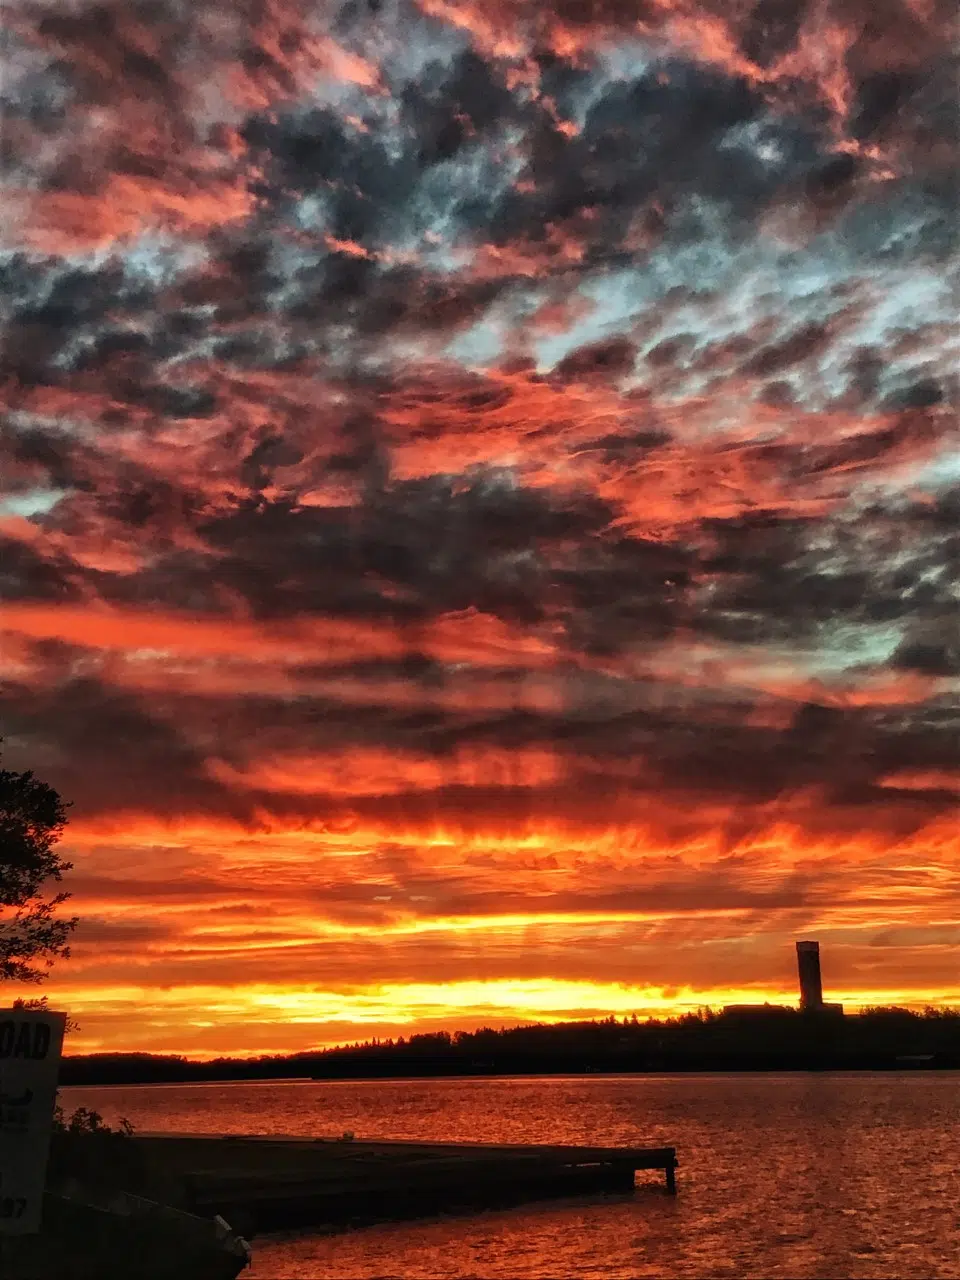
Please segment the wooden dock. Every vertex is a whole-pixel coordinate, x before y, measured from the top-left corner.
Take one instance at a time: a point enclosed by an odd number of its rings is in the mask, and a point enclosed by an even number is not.
[[[162,1188],[169,1201],[204,1217],[219,1214],[246,1237],[270,1230],[305,1228],[335,1230],[345,1227],[473,1209],[506,1207],[556,1197],[633,1192],[637,1170],[663,1170],[667,1192],[675,1194],[675,1148],[496,1145],[260,1137],[214,1137],[152,1134],[139,1137],[154,1186]]]

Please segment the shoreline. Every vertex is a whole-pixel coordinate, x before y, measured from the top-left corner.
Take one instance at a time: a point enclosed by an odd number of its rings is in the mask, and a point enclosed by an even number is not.
[[[960,1064],[898,1064],[874,1066],[753,1067],[676,1067],[629,1071],[534,1071],[409,1073],[394,1075],[334,1075],[291,1077],[225,1077],[212,1079],[104,1080],[58,1083],[58,1090],[67,1089],[221,1087],[225,1086],[329,1084],[399,1084],[429,1081],[536,1080],[593,1080],[670,1078],[680,1076],[789,1076],[832,1075],[849,1076],[947,1074],[960,1071]]]

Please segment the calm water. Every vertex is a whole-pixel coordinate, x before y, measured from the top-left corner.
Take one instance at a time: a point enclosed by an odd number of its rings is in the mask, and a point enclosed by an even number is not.
[[[429,1139],[675,1145],[681,1162],[676,1200],[661,1193],[662,1173],[631,1197],[587,1199],[509,1211],[358,1230],[339,1236],[289,1235],[256,1238],[250,1280],[322,1280],[465,1277],[541,1278],[686,1277],[813,1277],[882,1280],[960,1278],[960,1074],[684,1076],[251,1084],[64,1089],[65,1106],[91,1105],[111,1121],[123,1114],[142,1129],[205,1132],[247,1132]]]

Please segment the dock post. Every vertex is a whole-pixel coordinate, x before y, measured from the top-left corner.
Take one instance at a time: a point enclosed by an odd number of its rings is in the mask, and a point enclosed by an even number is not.
[[[675,1171],[677,1162],[674,1154],[671,1150],[670,1156],[665,1168],[666,1190],[669,1195],[676,1195],[676,1186]]]

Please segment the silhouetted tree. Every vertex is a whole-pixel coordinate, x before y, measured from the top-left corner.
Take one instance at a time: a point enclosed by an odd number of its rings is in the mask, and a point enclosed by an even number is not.
[[[51,895],[45,891],[48,881],[59,882],[72,865],[64,861],[55,847],[66,825],[66,806],[56,790],[33,776],[32,771],[18,773],[0,769],[0,981],[41,982],[55,959],[69,955],[67,941],[78,920],[58,915],[58,908],[71,896],[62,890]]]

